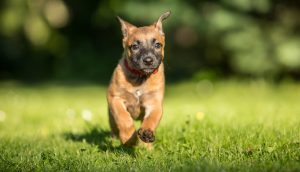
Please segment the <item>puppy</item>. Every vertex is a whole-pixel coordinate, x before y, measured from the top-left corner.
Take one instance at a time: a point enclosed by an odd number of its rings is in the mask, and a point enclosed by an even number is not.
[[[109,121],[111,129],[113,135],[118,137],[123,145],[128,146],[133,146],[137,144],[139,140],[145,143],[147,147],[151,147],[151,143],[155,141],[155,131],[162,117],[163,111],[163,102],[165,82],[163,61],[164,57],[165,36],[163,31],[162,24],[163,21],[170,16],[171,12],[166,12],[160,16],[158,20],[153,24],[149,26],[137,27],[118,17],[121,24],[123,38],[122,43],[124,50],[123,55],[113,73],[107,94],[107,98],[109,111]],[[134,120],[142,120],[140,128],[136,131],[134,124]]]

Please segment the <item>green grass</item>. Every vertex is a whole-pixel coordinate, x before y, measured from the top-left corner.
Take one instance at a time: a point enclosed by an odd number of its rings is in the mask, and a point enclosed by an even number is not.
[[[263,81],[225,81],[213,83],[206,81],[199,82],[185,82],[167,86],[164,107],[164,115],[156,135],[155,147],[153,151],[147,151],[142,148],[126,149],[119,145],[118,141],[109,137],[109,132],[105,94],[106,87],[97,85],[63,85],[47,84],[35,86],[29,86],[12,83],[0,83],[0,171],[158,171],[300,171],[300,83],[290,83],[273,84]],[[92,112],[92,121],[82,119],[82,111]]]

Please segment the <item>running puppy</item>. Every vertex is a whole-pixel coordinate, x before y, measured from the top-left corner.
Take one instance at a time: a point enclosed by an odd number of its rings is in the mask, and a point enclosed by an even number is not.
[[[155,141],[155,131],[161,119],[163,111],[162,106],[164,94],[165,81],[164,74],[164,68],[163,64],[164,54],[165,38],[162,26],[163,21],[170,16],[171,12],[166,12],[160,16],[158,20],[153,24],[149,26],[137,27],[129,23],[118,17],[122,28],[123,40],[122,42],[124,50],[123,55],[113,73],[107,94],[107,98],[109,109],[109,120],[112,134],[118,137],[123,145],[130,146],[136,145],[139,139],[140,140],[147,144],[147,147],[151,147],[151,143]],[[134,119],[138,119],[142,121],[140,128],[136,131],[134,124]]]

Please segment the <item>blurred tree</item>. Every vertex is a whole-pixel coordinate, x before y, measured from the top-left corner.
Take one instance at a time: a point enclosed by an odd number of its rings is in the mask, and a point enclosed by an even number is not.
[[[212,1],[178,0],[146,1],[130,0],[126,1],[118,0],[101,1],[91,0],[87,3],[77,0],[1,0],[0,5],[0,79],[16,79],[25,81],[55,79],[63,80],[70,79],[90,80],[107,83],[112,71],[122,53],[120,26],[114,16],[119,15],[130,22],[138,26],[153,23],[161,13],[168,10],[172,11],[172,16],[164,25],[167,40],[166,53],[166,69],[168,80],[203,76],[215,78],[230,75],[276,78],[290,76],[300,79],[300,2],[291,0],[216,0]]]

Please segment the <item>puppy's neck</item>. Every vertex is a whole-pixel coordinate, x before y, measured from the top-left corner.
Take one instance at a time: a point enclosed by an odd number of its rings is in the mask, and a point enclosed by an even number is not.
[[[140,71],[133,68],[129,66],[129,64],[127,58],[124,58],[123,62],[126,70],[133,75],[137,76],[138,77],[147,76],[145,74]]]
[[[122,70],[127,80],[134,85],[139,85],[145,82],[150,76],[151,75],[147,75],[131,67],[128,61],[127,60],[125,53],[124,52],[123,56],[119,62],[119,63],[122,68]]]

